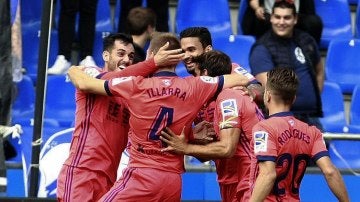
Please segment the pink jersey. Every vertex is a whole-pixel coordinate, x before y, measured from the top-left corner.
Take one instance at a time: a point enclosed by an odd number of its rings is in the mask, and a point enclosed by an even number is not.
[[[253,129],[254,142],[252,146],[254,150],[256,158],[252,158],[251,169],[251,181],[252,187],[256,179],[258,169],[257,166],[257,161],[274,161],[276,165],[277,178],[272,191],[267,198],[268,200],[277,201],[299,201],[299,190],[301,181],[306,169],[308,162],[311,158],[315,161],[324,156],[328,156],[328,154],[322,134],[317,128],[294,118],[292,112],[282,112],[270,116],[269,119],[259,122]]]
[[[71,144],[69,158],[63,163],[71,169],[66,169],[66,175],[62,175],[65,179],[60,180],[65,184],[57,186],[67,186],[66,190],[70,190],[73,183],[74,168],[81,168],[85,170],[100,172],[109,179],[101,181],[108,181],[112,185],[116,180],[117,170],[122,152],[126,146],[128,141],[129,122],[129,112],[125,103],[120,97],[111,97],[91,94],[76,90],[76,113],[75,128]],[[99,74],[103,70],[92,68],[86,68],[84,71],[100,78],[107,78],[111,75],[123,76],[148,74],[155,69],[155,64],[153,60],[149,60],[129,67],[123,71]],[[71,195],[63,199],[66,201],[71,200]],[[59,193],[61,196],[63,193]]]
[[[237,192],[237,198],[241,201],[247,201],[243,198],[244,194],[250,190],[248,183],[248,178],[250,174],[251,152],[250,147],[250,143],[252,136],[252,127],[261,120],[263,120],[263,115],[261,111],[254,102],[252,102],[249,96],[242,95],[240,90],[228,89],[224,89],[218,96],[216,100],[216,105],[214,123],[214,129],[218,135],[222,129],[233,128],[240,128],[240,135],[238,144],[234,155],[232,158],[216,160],[216,165],[219,183],[224,184],[236,183],[238,184],[235,192]]]
[[[170,172],[180,173],[184,172],[184,166],[183,155],[176,155],[169,153],[161,153],[160,149],[166,147],[159,139],[159,133],[163,128],[167,126],[177,134],[180,134],[184,126],[191,131],[191,124],[200,108],[211,98],[221,91],[223,84],[223,76],[214,78],[210,77],[191,77],[183,78],[177,77],[175,73],[169,72],[158,72],[152,78],[134,77],[119,78],[113,79],[105,83],[105,88],[109,95],[120,96],[127,100],[130,112],[130,126],[132,129],[129,135],[131,146],[129,167],[145,167],[154,168]]]

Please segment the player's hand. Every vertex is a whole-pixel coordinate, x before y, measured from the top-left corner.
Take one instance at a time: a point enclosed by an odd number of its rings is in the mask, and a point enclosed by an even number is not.
[[[163,46],[161,47],[154,57],[154,59],[156,66],[162,66],[173,65],[178,63],[183,60],[185,55],[182,50],[182,49],[169,50],[165,50],[168,48],[169,44],[169,42],[168,42]]]
[[[195,126],[193,130],[194,141],[199,142],[211,142],[215,140],[216,134],[212,123],[206,121],[202,121],[196,125]]]
[[[168,145],[166,148],[162,149],[161,148],[161,152],[172,152],[178,154],[185,154],[186,152],[187,143],[185,137],[184,131],[185,127],[183,129],[180,135],[176,135],[170,128],[167,127],[161,131],[161,134],[160,139]]]

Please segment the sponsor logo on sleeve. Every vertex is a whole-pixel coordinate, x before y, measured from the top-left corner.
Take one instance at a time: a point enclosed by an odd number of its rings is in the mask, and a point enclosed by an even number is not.
[[[124,82],[128,81],[132,79],[132,77],[119,77],[121,78],[116,78],[112,79],[111,84],[114,86]]]
[[[247,70],[240,66],[236,66],[238,67],[234,68],[234,72],[239,73],[237,74],[241,74],[248,78],[250,80],[256,79],[255,78],[255,77],[247,71]]]
[[[254,134],[254,151],[255,153],[262,152],[266,152],[267,150],[268,133],[264,131],[256,131]]]
[[[216,77],[202,76],[200,76],[200,78],[203,82],[208,83],[218,83],[218,78]]]
[[[220,128],[226,128],[230,127],[235,124],[237,124],[237,122],[233,119],[237,120],[236,119],[238,116],[238,111],[236,101],[235,99],[227,99],[229,100],[222,101],[220,105],[221,109],[222,117],[222,121],[220,124]]]

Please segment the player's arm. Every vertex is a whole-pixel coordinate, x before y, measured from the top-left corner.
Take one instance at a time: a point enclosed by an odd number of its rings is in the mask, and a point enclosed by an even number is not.
[[[152,73],[156,71],[160,66],[164,66],[176,64],[182,60],[185,54],[182,51],[182,49],[169,50],[165,50],[168,48],[169,44],[168,42],[163,46],[162,46],[156,54],[148,59],[144,61],[127,67],[121,71],[116,71],[105,73],[107,74],[103,77],[106,79],[118,77],[137,76],[147,76]]]
[[[174,134],[174,132],[167,128],[167,129],[161,132],[160,139],[166,143],[169,146],[161,151],[166,152],[172,152],[180,154],[190,155],[202,159],[225,158],[232,157],[235,152],[237,143],[239,139],[240,129],[236,128],[230,128],[221,130],[219,135],[221,140],[214,142],[210,143],[206,145],[202,145],[188,144],[185,140],[183,132],[180,136]]]
[[[272,189],[275,181],[276,179],[276,173],[275,162],[271,161],[261,161],[259,162],[258,163],[259,169],[259,173],[256,179],[253,191],[250,200],[250,202],[263,202],[267,196],[268,196]]]
[[[328,156],[324,156],[322,157],[316,161],[317,166],[320,168],[322,172],[325,176],[327,183],[331,190],[340,202],[347,202],[349,201],[349,197],[343,180],[341,175],[337,168],[333,165],[329,157]]]
[[[83,70],[75,66],[72,66],[68,71],[68,75],[71,81],[74,85],[78,89],[86,92],[98,94],[105,95],[107,94],[104,86],[105,80],[102,80],[94,78],[85,73]]]
[[[231,74],[223,75],[224,79],[223,89],[228,88],[234,87],[237,86],[247,86],[251,81],[250,79],[242,74],[237,73],[233,73]]]

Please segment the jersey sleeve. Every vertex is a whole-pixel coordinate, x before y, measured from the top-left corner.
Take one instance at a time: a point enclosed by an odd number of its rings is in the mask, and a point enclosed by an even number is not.
[[[274,161],[275,163],[278,154],[277,149],[276,143],[276,139],[272,131],[266,127],[260,122],[254,126],[253,131],[254,153],[258,161]]]
[[[101,79],[109,79],[119,77],[138,76],[144,76],[144,77],[149,75],[155,71],[156,71],[157,67],[156,67],[154,59],[150,59],[145,61],[137,63],[138,64],[131,65],[120,71],[116,71],[104,73],[101,77]]]
[[[311,154],[314,161],[315,162],[319,159],[324,156],[329,156],[323,136],[323,135],[319,130],[314,127],[314,135],[315,137],[313,146]]]
[[[186,82],[194,82],[193,88],[192,89],[195,101],[196,100],[201,100],[203,104],[203,100],[208,100],[213,97],[216,97],[221,91],[223,87],[224,83],[224,78],[223,76],[215,77],[201,76],[196,78],[192,77],[187,77],[188,81]]]
[[[131,97],[136,87],[135,83],[137,82],[139,78],[137,77],[118,77],[120,78],[116,78],[105,81],[104,86],[104,87],[106,91],[109,96],[116,96],[124,98],[125,100],[129,100]]]
[[[239,111],[241,110],[239,109],[241,100],[237,99],[234,95],[234,93],[238,93],[236,91],[228,89],[224,89],[219,95],[216,101],[216,111],[215,115],[218,116],[213,120],[215,120],[215,124],[219,126],[219,130],[229,128],[241,128],[241,121]]]

